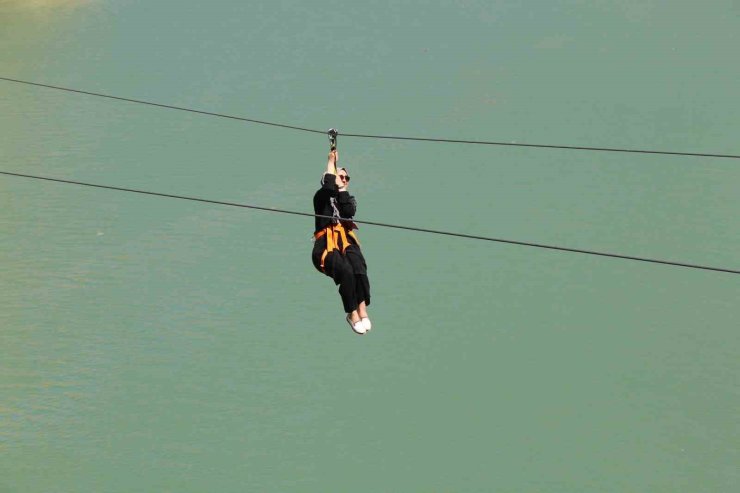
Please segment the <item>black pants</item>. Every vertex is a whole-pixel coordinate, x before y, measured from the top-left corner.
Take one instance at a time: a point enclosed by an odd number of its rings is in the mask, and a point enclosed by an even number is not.
[[[357,309],[359,304],[364,301],[366,305],[370,305],[370,288],[367,270],[366,262],[358,245],[349,245],[343,254],[337,250],[329,253],[325,259],[323,272],[320,267],[321,257],[326,247],[326,238],[321,238],[315,242],[312,254],[312,261],[317,270],[332,278],[339,287],[338,290],[341,297],[345,313],[349,313]]]

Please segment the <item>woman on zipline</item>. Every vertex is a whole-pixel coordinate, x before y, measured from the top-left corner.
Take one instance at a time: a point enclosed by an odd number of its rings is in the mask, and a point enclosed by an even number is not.
[[[367,273],[367,266],[354,231],[357,227],[352,219],[356,211],[356,199],[347,192],[350,178],[345,168],[336,168],[338,153],[334,148],[329,154],[326,170],[321,179],[321,187],[315,194],[313,200],[315,214],[328,217],[316,217],[312,260],[316,269],[333,279],[338,288],[346,314],[346,319],[354,332],[361,335],[371,330],[372,325],[368,317],[367,307],[370,303],[370,288]]]

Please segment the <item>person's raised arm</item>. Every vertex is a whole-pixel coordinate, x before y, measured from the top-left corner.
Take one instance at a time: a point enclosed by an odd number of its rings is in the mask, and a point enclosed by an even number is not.
[[[338,160],[338,150],[331,150],[328,156],[327,167],[325,174],[337,175],[337,171],[336,164]]]

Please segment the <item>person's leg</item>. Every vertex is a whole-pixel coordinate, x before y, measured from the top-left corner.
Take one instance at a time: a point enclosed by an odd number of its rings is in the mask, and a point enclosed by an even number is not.
[[[355,277],[356,298],[359,303],[361,316],[367,317],[366,308],[370,303],[370,285],[367,273],[367,265],[361,250],[359,246],[353,245],[346,249],[345,255],[352,267]]]
[[[337,251],[328,254],[325,260],[325,274],[333,279],[335,284],[339,286],[338,290],[342,301],[345,313],[349,314],[352,322],[356,322],[360,320],[356,295],[355,276],[351,265],[344,256]]]
[[[367,307],[366,303],[363,301],[358,304],[358,313],[361,318],[368,318]]]
[[[367,311],[367,307],[370,303],[370,288],[366,262],[359,246],[353,245],[347,248],[346,254],[347,259],[352,266],[355,277],[355,282],[356,298],[358,302],[358,314],[363,323],[366,331],[371,330],[372,325]]]

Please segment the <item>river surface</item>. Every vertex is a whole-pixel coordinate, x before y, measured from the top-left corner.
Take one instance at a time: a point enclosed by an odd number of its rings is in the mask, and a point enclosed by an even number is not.
[[[328,492],[577,492],[732,492],[740,482],[740,276],[736,275],[362,225],[358,233],[369,265],[374,329],[368,336],[356,337],[346,324],[335,286],[310,265],[312,218],[0,175],[0,491],[5,492]],[[0,76],[321,130],[337,126],[339,132],[739,155],[740,9],[735,1],[479,1],[421,2],[41,0],[1,0],[0,5]],[[349,168],[359,219],[740,270],[740,160],[732,159],[362,139],[339,136],[341,163]],[[325,163],[328,140],[321,135],[0,81],[0,171],[308,212]]]

